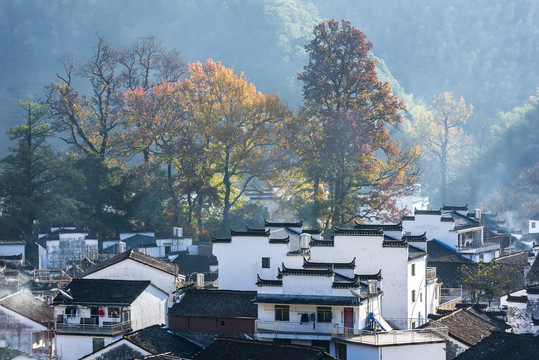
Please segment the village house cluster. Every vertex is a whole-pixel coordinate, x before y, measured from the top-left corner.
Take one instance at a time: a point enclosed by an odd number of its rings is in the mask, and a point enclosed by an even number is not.
[[[236,358],[240,354],[256,359],[274,358],[287,359],[470,359],[495,351],[499,354],[536,353],[539,349],[539,283],[538,245],[522,250],[517,247],[518,239],[493,216],[462,206],[445,206],[436,210],[425,209],[427,203],[419,197],[410,203],[415,208],[399,222],[390,224],[355,224],[347,228],[334,228],[331,237],[323,237],[321,229],[307,229],[302,222],[275,222],[266,220],[262,228],[231,229],[229,238],[214,237],[211,243],[197,243],[180,228],[173,228],[171,238],[159,239],[151,232],[120,234],[119,238],[99,241],[73,224],[55,224],[37,239],[39,265],[35,268],[26,263],[24,241],[0,240],[0,354],[20,354],[37,359],[197,359]],[[490,262],[518,266],[522,273],[514,291],[502,297],[496,306],[468,304],[458,274],[461,265],[473,266]]]

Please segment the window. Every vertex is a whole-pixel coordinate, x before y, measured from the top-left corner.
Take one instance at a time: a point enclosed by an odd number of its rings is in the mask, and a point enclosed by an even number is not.
[[[482,254],[480,255],[479,256],[479,262],[484,262],[484,255]]]
[[[331,322],[332,318],[332,316],[331,307],[317,307],[317,322]]]
[[[412,264],[411,267],[411,275],[414,276],[415,276],[415,264]]]
[[[262,268],[270,268],[270,258],[268,257],[263,257],[262,260]]]
[[[416,301],[415,290],[412,290],[411,295],[411,301],[414,302]]]
[[[225,321],[221,321],[221,326],[224,327],[225,325]]]
[[[115,307],[109,307],[108,310],[108,317],[111,318],[119,318],[119,317],[120,311],[119,313],[119,308]]]
[[[78,309],[75,307],[68,306],[65,310],[65,315],[68,317],[77,317],[78,315]]]
[[[289,306],[287,305],[275,305],[275,321],[289,321]]]
[[[422,293],[418,294],[421,295],[419,297],[419,301],[422,302],[423,301],[422,298]]]
[[[535,221],[532,221],[531,223],[531,227],[534,228],[536,227],[536,225]]]
[[[104,348],[104,338],[93,338],[93,352],[95,352],[99,350]]]

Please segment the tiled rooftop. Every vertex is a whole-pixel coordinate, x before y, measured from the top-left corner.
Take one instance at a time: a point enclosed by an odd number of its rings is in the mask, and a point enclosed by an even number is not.
[[[169,315],[176,316],[202,316],[213,317],[236,318],[257,318],[257,307],[253,301],[256,297],[256,292],[252,291],[216,290],[189,290],[183,296],[179,303],[175,303],[169,311]]]
[[[128,251],[124,252],[102,262],[88,268],[85,272],[85,276],[93,273],[103,269],[107,267],[125,260],[132,260],[163,271],[173,275],[178,275],[178,269],[177,265],[161,260],[137,251],[133,249]]]

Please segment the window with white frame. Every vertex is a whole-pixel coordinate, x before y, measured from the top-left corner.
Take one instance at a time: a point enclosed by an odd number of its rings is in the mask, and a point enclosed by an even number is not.
[[[289,319],[290,307],[287,305],[275,305],[275,321],[289,321]]]

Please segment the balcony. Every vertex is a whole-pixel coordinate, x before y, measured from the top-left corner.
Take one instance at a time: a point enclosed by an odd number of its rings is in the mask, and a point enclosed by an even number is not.
[[[92,335],[113,336],[121,334],[127,332],[131,331],[131,321],[115,322],[105,322],[101,325],[93,324],[88,324],[84,322],[86,321],[81,321],[81,323],[57,323],[56,325],[58,334],[75,334]]]
[[[323,340],[330,340],[332,336],[334,324],[330,323],[314,322],[303,322],[305,323],[282,321],[263,321],[257,320],[255,323],[255,332],[261,337],[283,338],[292,339],[301,339],[305,338]]]
[[[365,331],[367,330],[358,331],[353,329],[338,327],[335,328],[334,337],[345,339],[352,342],[373,346],[381,346],[425,343],[445,341],[448,335],[448,328],[440,324],[432,322],[434,323],[427,325],[432,327],[418,329],[404,330],[394,330],[387,332]]]
[[[471,247],[457,247],[457,252],[460,254],[465,254],[474,255],[486,252],[496,251],[496,250],[500,251],[500,245],[496,243],[495,244],[491,244],[479,246]]]

